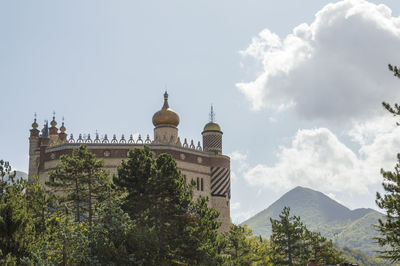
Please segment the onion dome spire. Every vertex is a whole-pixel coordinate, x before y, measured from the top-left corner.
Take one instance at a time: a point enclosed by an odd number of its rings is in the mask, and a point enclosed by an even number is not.
[[[35,112],[34,117],[34,122],[32,124],[32,129],[30,131],[30,136],[33,137],[39,137],[40,130],[39,132],[38,128],[39,126],[37,122],[37,116]]]
[[[34,121],[32,125],[33,130],[34,129],[37,129],[39,125],[38,126],[37,119],[37,115],[35,112],[34,117]]]
[[[55,119],[55,113],[53,110],[53,118],[51,122],[50,123],[51,126],[49,130],[51,136],[52,135],[57,135],[58,133],[58,128],[56,127],[57,123]]]
[[[64,116],[62,119],[62,124],[60,128],[60,132],[63,133],[65,133],[66,129],[66,127],[64,125]]]
[[[63,143],[67,141],[67,134],[65,133],[66,129],[64,125],[64,117],[62,117],[62,124],[60,128],[60,133],[58,134],[59,138],[59,140],[62,144]]]
[[[213,105],[211,105],[211,110],[209,116],[210,118],[210,122],[205,125],[204,130],[205,131],[221,131],[221,129],[219,125],[215,122],[215,115],[213,107]]]
[[[56,127],[57,123],[55,120],[55,113],[53,110],[53,118],[51,122],[50,123],[51,127]]]
[[[160,126],[168,126],[177,127],[179,123],[180,120],[178,114],[172,110],[169,106],[168,101],[168,95],[167,91],[165,91],[164,96],[164,103],[161,109],[154,114],[152,119],[153,125],[157,127]]]
[[[203,139],[203,150],[209,152],[211,152],[218,155],[218,154],[222,154],[222,137],[223,133],[221,130],[220,126],[215,122],[214,123],[215,117],[215,115],[214,110],[212,105],[211,104],[210,121],[210,122],[206,124],[202,133]]]

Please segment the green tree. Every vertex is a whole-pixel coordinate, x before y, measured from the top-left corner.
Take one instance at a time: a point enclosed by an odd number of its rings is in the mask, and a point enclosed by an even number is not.
[[[377,229],[380,232],[381,236],[376,238],[379,245],[383,247],[383,251],[378,251],[381,255],[382,258],[388,259],[394,262],[400,262],[400,171],[399,173],[400,165],[400,153],[396,156],[398,161],[393,172],[380,169],[384,180],[382,184],[385,192],[384,196],[377,192],[376,197],[376,203],[378,207],[386,211],[386,215],[384,219],[379,219]],[[397,103],[392,107],[390,104],[383,102],[383,106],[392,114],[396,116],[400,115],[400,107]],[[393,72],[394,76],[400,79],[400,70],[395,66],[389,65],[389,70]],[[398,122],[397,125],[400,125]]]
[[[386,211],[385,219],[378,219],[377,229],[380,233],[382,235],[376,238],[378,244],[385,248],[381,251],[377,251],[381,254],[382,258],[388,259],[394,262],[400,262],[400,153],[397,156],[398,161],[393,172],[381,170],[384,180],[382,184],[386,193],[382,195],[377,191],[376,198],[376,203],[378,207]]]
[[[225,235],[226,241],[226,245],[225,252],[226,256],[224,264],[227,265],[270,265],[268,254],[269,248],[267,244],[267,241],[259,237],[253,236],[252,231],[245,226],[231,224],[230,229]]]
[[[283,211],[279,216],[279,220],[270,219],[272,227],[272,232],[270,240],[271,242],[271,259],[274,265],[302,265],[304,261],[301,254],[304,254],[303,237],[304,227],[298,216],[290,216],[290,207],[284,207]]]
[[[141,236],[136,227],[134,221],[131,220],[128,214],[121,209],[121,205],[118,198],[114,198],[99,207],[98,212],[98,219],[95,225],[90,230],[89,234],[91,234],[91,250],[94,257],[103,265],[125,265],[140,264],[143,262],[136,259],[138,255],[143,257],[147,254],[140,254],[140,245],[150,246],[153,242],[154,236],[148,234],[144,237]]]
[[[324,237],[318,232],[310,232],[305,226],[304,233],[303,237],[305,246],[305,252],[306,256],[304,256],[304,260],[307,261],[310,259],[314,259],[319,265],[332,265],[337,264],[344,261],[341,255],[341,252],[334,247],[332,240],[329,240]]]
[[[50,196],[46,190],[44,185],[40,181],[39,176],[35,176],[30,179],[30,181],[26,183],[25,199],[30,216],[33,221],[35,228],[36,236],[38,237],[46,231],[46,220],[53,214],[54,210],[54,198]]]
[[[155,168],[153,156],[149,148],[146,146],[142,149],[135,149],[128,153],[128,159],[122,161],[121,166],[117,168],[118,175],[113,178],[114,183],[120,191],[127,194],[122,206],[123,210],[127,212],[133,220],[144,221],[148,215],[148,211],[151,207],[151,203],[149,200],[149,194],[152,193],[151,182],[150,178],[154,177],[156,170]]]
[[[225,246],[225,241],[224,236],[218,234],[218,228],[220,227],[220,223],[216,221],[219,215],[217,210],[208,207],[208,199],[204,197],[199,197],[197,200],[190,203],[189,207],[184,216],[185,230],[187,236],[181,239],[181,244],[184,249],[182,251],[182,256],[188,258],[188,262],[191,264],[210,265],[220,265],[223,260],[222,253]],[[194,188],[194,183],[193,186],[188,186]]]
[[[29,265],[94,265],[99,262],[96,257],[90,256],[89,239],[88,235],[89,229],[88,224],[84,222],[79,222],[71,221],[69,214],[57,210],[50,218],[46,219],[46,229],[42,237],[41,243],[32,251],[30,256],[24,258],[24,262]]]
[[[35,237],[34,227],[25,198],[25,191],[28,184],[26,180],[15,178],[15,172],[10,171],[12,166],[0,159],[1,192],[0,197],[0,263],[13,262],[20,262],[20,257],[29,256],[31,250],[33,249],[36,242]]]
[[[396,103],[392,106],[388,103],[384,102],[382,103],[384,107],[384,108],[392,114],[396,116],[400,115],[400,105]],[[394,66],[393,66],[389,64],[388,66],[390,71],[393,72],[394,76],[398,78],[400,78],[400,70],[398,67]],[[397,125],[400,125],[398,122]]]
[[[119,190],[126,195],[125,200],[122,205],[122,209],[127,212],[134,221],[140,235],[154,237],[155,243],[149,246],[143,246],[141,254],[148,254],[142,258],[145,264],[169,265],[173,261],[182,261],[192,264],[196,264],[213,261],[218,255],[219,250],[217,243],[219,223],[215,220],[218,215],[217,211],[207,208],[207,199],[201,199],[196,202],[192,202],[192,188],[186,185],[174,159],[169,154],[162,154],[155,160],[152,153],[146,145],[143,149],[135,149],[128,154],[128,159],[124,161],[118,169],[118,176],[114,176],[114,182]]]
[[[290,216],[290,207],[285,207],[279,217],[281,218],[278,220],[271,219],[272,226],[271,245],[271,258],[274,264],[283,265],[307,265],[310,259],[314,259],[317,263],[322,265],[335,264],[343,262],[341,252],[334,247],[332,241],[325,238],[320,233],[311,231],[303,224],[298,216]]]
[[[57,198],[60,204],[65,204],[65,206],[72,209],[76,221],[82,221],[87,220],[90,226],[92,225],[94,216],[94,203],[104,197],[108,181],[108,174],[103,168],[104,164],[102,160],[97,160],[95,154],[88,151],[86,146],[82,145],[77,149],[73,151],[72,156],[64,155],[60,157],[60,161],[55,170],[49,172],[49,181],[45,183],[52,188],[53,195]]]

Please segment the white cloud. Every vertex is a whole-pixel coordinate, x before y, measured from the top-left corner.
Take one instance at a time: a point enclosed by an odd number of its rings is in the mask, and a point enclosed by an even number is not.
[[[250,218],[251,217],[256,214],[256,211],[252,209],[253,210],[246,210],[242,211],[238,208],[239,209],[232,210],[231,214],[232,222],[235,224],[239,224],[244,221]],[[232,204],[231,202],[231,206],[232,208]]]
[[[232,202],[230,205],[230,207],[231,211],[236,210],[240,208],[240,202]]]
[[[376,5],[363,0],[344,0],[326,6],[316,14],[315,19],[311,24],[301,24],[282,40],[268,29],[264,29],[241,54],[245,56],[253,57],[261,63],[263,67],[262,71],[254,81],[238,83],[237,87],[243,92],[250,101],[254,109],[269,108],[280,111],[289,108],[294,108],[297,114],[306,119],[320,119],[337,123],[347,123],[354,119],[371,117],[383,110],[380,106],[381,101],[389,101],[400,95],[400,90],[396,89],[399,81],[392,77],[386,67],[388,63],[397,64],[400,60],[398,49],[400,45],[400,18],[392,16],[390,9],[384,5]]]
[[[326,194],[326,195],[335,201],[343,205],[346,205],[344,202],[337,198],[337,196],[333,193],[330,193]]]
[[[392,124],[383,133],[375,134],[371,133],[369,142],[361,146],[357,153],[354,152],[338,139],[330,130],[323,128],[304,130],[299,130],[289,147],[281,147],[277,155],[278,161],[273,165],[259,164],[248,168],[244,175],[248,183],[256,187],[273,188],[277,190],[287,190],[299,185],[327,192],[342,192],[362,194],[375,193],[375,191],[369,191],[369,186],[380,184],[382,180],[380,173],[381,167],[392,170],[396,160],[395,155],[400,149],[400,128]],[[352,131],[353,136],[357,134]]]
[[[247,154],[242,153],[238,151],[234,151],[228,156],[231,158],[233,169],[237,170],[239,173],[248,168],[247,158]],[[231,176],[233,180],[237,179],[237,173],[233,171],[231,172]]]
[[[238,151],[234,151],[228,156],[232,159],[230,160],[237,161],[242,161],[247,159],[247,155]]]

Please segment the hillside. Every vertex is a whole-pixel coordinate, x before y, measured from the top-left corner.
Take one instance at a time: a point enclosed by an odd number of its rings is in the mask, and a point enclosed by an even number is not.
[[[266,209],[242,223],[247,225],[252,229],[255,234],[269,237],[271,233],[271,229],[270,218],[277,219],[285,205],[291,207],[291,214],[300,216],[302,221],[310,230],[320,232],[325,236],[332,239],[340,246],[347,246],[351,248],[359,249],[368,254],[373,255],[374,251],[378,249],[377,245],[373,243],[373,237],[378,234],[371,226],[377,223],[378,218],[382,217],[382,214],[374,210],[364,208],[352,210],[342,205],[320,192],[308,188],[300,187],[296,187],[285,194]]]
[[[16,171],[16,173],[15,178],[17,179],[21,178],[27,180],[28,178],[28,174],[24,172],[20,171]],[[5,182],[6,181],[8,180],[8,176],[6,175],[4,178]]]

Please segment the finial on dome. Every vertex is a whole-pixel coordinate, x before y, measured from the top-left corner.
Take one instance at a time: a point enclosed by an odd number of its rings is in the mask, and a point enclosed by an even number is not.
[[[210,117],[210,122],[215,122],[215,114],[213,109],[213,105],[211,103],[211,110],[209,115]]]
[[[168,99],[168,95],[167,90],[165,90],[164,97],[164,104],[162,108],[163,109],[167,109],[169,108]]]

